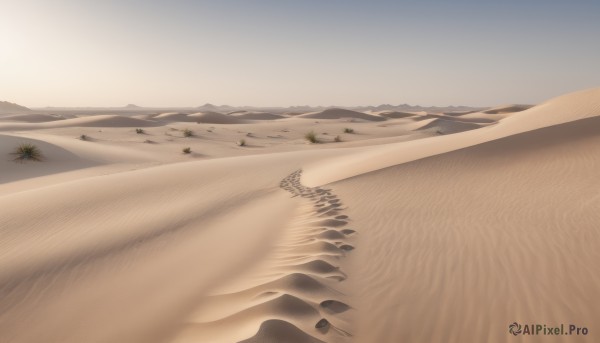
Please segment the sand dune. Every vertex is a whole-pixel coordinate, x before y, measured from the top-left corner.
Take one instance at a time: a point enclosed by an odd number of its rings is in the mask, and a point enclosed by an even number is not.
[[[244,186],[251,169],[262,171],[262,159],[252,159],[241,165],[236,161],[225,160],[214,163],[177,165],[80,180],[1,197],[2,208],[7,209],[0,218],[3,235],[0,263],[0,289],[3,305],[0,311],[0,330],[3,340],[25,342],[64,342],[103,342],[112,341],[145,342],[162,341],[202,291],[259,256],[268,244],[271,233],[287,216],[289,205],[282,193],[270,191],[270,184],[276,187],[277,181],[268,177],[253,178],[254,191]],[[229,241],[233,234],[240,240],[238,227],[244,227],[247,233],[245,240],[247,249]],[[33,208],[38,213],[61,213],[57,216],[45,217],[27,215]],[[216,258],[221,262],[211,267],[200,263]],[[30,321],[36,321],[36,326],[26,330],[21,329]],[[198,198],[198,194],[214,194],[224,195]],[[57,201],[39,202],[34,199],[53,199]],[[189,273],[200,267],[202,273]],[[242,167],[246,173],[234,172]],[[223,185],[231,188],[224,192]],[[70,326],[77,322],[77,329]],[[86,310],[79,308],[84,303]],[[240,183],[232,182],[236,177]]]
[[[274,120],[286,118],[283,116],[266,112],[245,112],[243,113],[233,114],[236,116],[235,117],[248,120]]]
[[[350,110],[335,108],[331,108],[320,112],[304,114],[296,117],[302,118],[321,119],[358,119],[370,121],[382,121],[387,119],[382,117],[367,114]]]
[[[52,127],[80,126],[78,127],[146,127],[157,126],[161,125],[152,121],[145,120],[123,116],[117,115],[100,115],[96,116],[89,116],[65,120]]]
[[[14,114],[32,112],[29,108],[13,103],[5,101],[0,101],[0,114],[4,113],[9,114]]]
[[[385,111],[387,112],[383,112],[377,113],[377,115],[388,118],[396,119],[399,118],[407,118],[416,116],[416,114],[407,112],[389,111]]]
[[[350,243],[353,230],[343,232],[336,229],[348,224],[348,216],[342,215],[338,204],[330,210],[325,205],[330,206],[340,201],[327,189],[302,187],[299,180],[302,171],[296,171],[280,182],[280,187],[300,198],[297,210],[271,255],[267,256],[266,265],[260,273],[264,273],[264,269],[273,270],[273,276],[258,284],[250,286],[257,275],[251,275],[236,292],[215,296],[214,306],[219,306],[219,310],[210,310],[211,305],[204,305],[203,314],[197,314],[173,342],[190,342],[203,341],[222,342],[235,341],[256,342],[296,342],[347,341],[350,336],[348,319],[340,315],[349,309],[348,305],[338,299],[345,297],[336,289],[338,284],[346,279],[346,274],[340,270],[339,260],[352,250]],[[226,303],[229,309],[222,313]]]
[[[481,112],[488,114],[502,114],[520,112],[530,108],[534,106],[532,105],[503,105],[505,106],[501,106],[495,107]]]
[[[459,149],[523,132],[589,117],[600,115],[600,88],[576,92],[558,97],[504,119],[497,124],[461,133],[460,137],[440,136],[381,146],[355,154],[342,156],[336,159],[329,165],[309,165],[305,170],[303,181],[306,185],[313,186],[321,185],[368,172],[426,157]]]
[[[432,119],[436,119],[440,117],[440,115],[432,114],[423,114],[425,115],[421,115],[413,117],[410,119],[417,121],[428,120]]]
[[[196,119],[191,117],[188,113],[174,112],[167,112],[169,113],[164,113],[154,116],[153,115],[153,119],[159,120],[161,121],[176,122],[193,122],[197,121]]]
[[[40,122],[44,122],[60,120],[66,119],[62,116],[46,114],[20,114],[18,115],[14,115],[0,116],[0,120],[10,121],[25,122],[35,123]]]
[[[370,262],[361,265],[356,272],[357,306],[362,308],[356,340],[361,341],[393,342],[392,337],[400,337],[409,342],[461,342],[467,341],[506,342],[511,339],[506,332],[507,322],[574,323],[593,326],[593,318],[600,318],[599,303],[588,296],[598,292],[600,281],[594,276],[600,273],[597,225],[600,221],[596,169],[600,164],[600,117],[595,117],[541,129],[365,174],[334,184],[333,188],[349,205],[348,213],[357,220],[357,226],[369,228],[369,234],[360,236],[359,260]],[[394,207],[378,206],[382,203],[395,203]]]
[[[199,123],[222,124],[239,124],[245,122],[243,119],[236,116],[214,112],[202,112],[189,114],[185,113],[175,112],[170,112],[168,113],[163,113],[153,117],[153,119],[169,122],[195,122]]]
[[[1,134],[0,137],[0,156],[4,156],[0,161],[0,170],[3,170],[0,174],[0,184],[27,178],[31,178],[41,176],[89,167],[98,164],[90,160],[84,159],[61,147],[41,140]],[[29,161],[18,163],[13,161],[16,157],[13,153],[15,148],[21,143],[35,144],[43,153],[42,158],[43,162]]]
[[[419,128],[416,130],[425,131],[429,131],[441,135],[445,134],[449,134],[471,130],[476,129],[481,127],[479,125],[472,123],[465,122],[453,120],[436,119]]]
[[[237,117],[223,114],[215,112],[203,112],[201,113],[197,113],[189,115],[189,117],[196,121],[200,123],[221,124],[238,124],[245,123],[245,120]]]
[[[443,114],[448,116],[457,117],[463,116],[469,114],[479,112],[474,110],[472,111],[468,111],[450,112],[444,112]]]
[[[0,341],[23,343],[141,342],[507,342],[516,339],[507,333],[508,323],[575,323],[596,332],[600,315],[599,212],[597,171],[600,166],[600,88],[568,94],[518,112],[505,106],[493,109],[498,113],[475,112],[461,115],[423,114],[405,120],[335,108],[279,120],[242,117],[247,113],[165,113],[147,116],[94,115],[48,122],[0,122],[0,169]],[[10,152],[20,141],[34,142],[46,156],[43,162],[15,163]],[[322,144],[308,144],[303,137],[309,131],[317,132]],[[192,138],[181,134],[190,121],[196,123]],[[555,341],[569,341],[591,337],[556,337]],[[234,143],[241,138],[249,140],[246,147]],[[89,140],[77,139],[81,133],[89,134]],[[355,130],[354,134],[344,133],[346,126]],[[541,343],[546,337],[531,337]],[[191,146],[191,154],[181,152]]]
[[[11,130],[27,130],[51,128],[78,127],[147,127],[158,126],[163,125],[157,122],[118,115],[94,115],[82,117],[48,122],[30,123],[0,123],[0,130],[4,131]]]

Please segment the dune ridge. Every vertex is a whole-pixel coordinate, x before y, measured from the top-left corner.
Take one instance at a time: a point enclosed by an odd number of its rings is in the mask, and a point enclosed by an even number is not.
[[[355,248],[349,243],[356,231],[349,229],[339,230],[349,223],[349,217],[342,214],[343,210],[338,198],[327,189],[303,187],[299,180],[301,173],[300,169],[281,181],[280,187],[297,198],[296,213],[290,225],[286,227],[280,241],[265,262],[266,266],[258,269],[257,274],[248,277],[264,280],[248,288],[249,281],[243,282],[244,286],[232,293],[219,294],[213,297],[215,306],[229,305],[230,309],[215,318],[214,311],[206,310],[207,304],[202,312],[214,314],[196,315],[173,341],[178,343],[209,340],[216,342],[238,341],[249,342],[319,342],[330,341],[343,342],[351,337],[349,313],[350,307],[342,301],[344,295],[335,287],[347,277],[339,268],[339,260]],[[238,330],[222,330],[226,327],[242,328]]]
[[[362,226],[369,225],[370,233],[361,236],[357,258],[369,262],[353,272],[361,276],[356,285],[361,300],[355,305],[364,309],[356,333],[358,341],[392,342],[391,337],[404,337],[405,341],[456,342],[472,341],[508,342],[507,325],[512,322],[577,323],[594,327],[593,318],[599,318],[598,302],[588,297],[600,290],[598,251],[594,247],[599,241],[597,226],[600,216],[596,210],[600,205],[594,173],[600,162],[600,117],[597,116],[535,130],[347,178],[329,186],[349,204],[348,212]],[[560,342],[587,341],[585,337],[561,337]],[[380,306],[382,299],[394,299],[386,306]],[[379,206],[383,203],[396,203],[394,207]],[[545,342],[548,338],[540,337],[531,341]]]
[[[45,129],[52,128],[77,127],[147,127],[160,126],[161,124],[153,121],[117,115],[95,115],[89,116],[42,122],[5,123],[0,122],[0,131],[21,130]]]
[[[371,121],[383,121],[387,119],[387,118],[355,111],[337,108],[331,108],[320,112],[303,114],[296,117],[302,118],[319,119],[357,119]]]
[[[44,114],[18,114],[16,115],[12,115],[0,116],[0,120],[35,123],[40,122],[46,122],[51,121],[62,120],[66,118],[58,115]]]
[[[245,113],[240,113],[234,114],[235,117],[243,119],[252,120],[275,120],[287,118],[281,115],[265,112],[243,112]]]
[[[245,123],[246,121],[237,117],[223,114],[215,112],[203,112],[201,113],[197,113],[189,115],[189,117],[196,121],[200,123],[223,124],[238,124]]]
[[[555,98],[511,116],[505,118],[496,124],[461,133],[458,139],[449,135],[444,135],[411,141],[379,146],[356,154],[343,156],[333,160],[329,164],[309,165],[304,168],[303,183],[309,186],[317,186],[376,170],[426,157],[459,149],[523,132],[589,117],[600,115],[600,87],[568,94]]]

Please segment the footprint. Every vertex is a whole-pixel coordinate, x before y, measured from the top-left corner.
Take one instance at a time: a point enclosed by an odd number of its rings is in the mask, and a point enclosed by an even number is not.
[[[345,238],[345,235],[338,231],[334,230],[327,230],[317,235],[317,238],[322,239],[332,240],[341,239]]]
[[[342,302],[335,300],[326,300],[322,302],[319,305],[327,311],[331,313],[341,313],[346,311],[350,309],[350,306]]]
[[[350,251],[354,250],[354,247],[350,245],[345,244],[339,247],[342,250],[346,251]]]

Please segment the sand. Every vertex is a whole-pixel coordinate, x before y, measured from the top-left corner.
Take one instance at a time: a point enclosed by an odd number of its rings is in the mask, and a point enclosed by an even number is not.
[[[594,342],[600,318],[599,194],[597,171],[600,166],[600,88],[564,95],[535,106],[505,105],[478,112],[444,113],[359,112],[340,109],[290,115],[265,112],[139,113],[120,114],[8,113],[0,117],[0,275],[0,342],[436,342],[506,342],[518,340],[507,331],[510,323],[574,324],[589,328],[589,336],[523,337],[524,342]],[[20,143],[33,143],[43,152],[42,161],[14,161],[13,149]],[[303,135],[314,130],[320,143],[308,144]]]

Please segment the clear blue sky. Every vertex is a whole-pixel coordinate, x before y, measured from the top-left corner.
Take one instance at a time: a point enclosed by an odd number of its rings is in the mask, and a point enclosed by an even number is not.
[[[600,1],[529,1],[525,0],[485,1],[361,1],[321,0],[225,1],[56,1],[0,0],[0,98],[28,106],[120,106],[130,103],[146,106],[196,106],[207,102],[235,105],[362,105],[388,103],[405,103],[427,105],[494,105],[508,103],[534,103],[574,90],[600,86]]]

